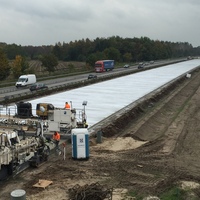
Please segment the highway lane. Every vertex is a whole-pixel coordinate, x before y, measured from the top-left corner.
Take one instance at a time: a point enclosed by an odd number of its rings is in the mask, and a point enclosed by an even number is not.
[[[192,70],[199,68],[200,64],[200,59],[192,60],[191,61],[173,64],[170,64],[166,66],[143,71],[125,76],[106,81],[93,84],[71,90],[61,92],[54,94],[41,97],[41,96],[36,99],[27,101],[32,104],[33,112],[34,116],[37,103],[50,103],[59,108],[65,107],[64,106],[65,101],[72,102],[74,108],[79,109],[82,107],[82,102],[87,100],[87,117],[90,127],[98,123],[102,120],[119,111],[122,110],[125,112],[131,105],[135,106],[135,102],[142,98],[146,95],[156,91],[160,91],[160,87],[166,87],[170,83],[174,81],[179,77],[183,77]],[[14,105],[9,105],[2,108],[2,114],[10,115],[14,115],[16,112],[16,105],[12,104]],[[78,111],[77,114],[79,116]]]
[[[91,73],[87,73],[85,74],[77,75],[65,77],[53,79],[41,81],[38,81],[38,83],[41,82],[46,84],[49,88],[58,86],[64,84],[81,81],[87,80],[89,74],[91,74]],[[15,86],[9,86],[11,87],[6,87],[0,88],[0,98],[4,98],[6,96],[10,95],[14,95],[23,93],[30,92],[29,87],[16,88]],[[130,70],[137,69],[137,67],[135,66],[133,66],[128,69],[121,68],[115,69],[112,71],[107,72],[103,73],[98,73],[97,76],[100,77],[116,73],[118,73],[124,70]],[[92,73],[93,75],[96,72]]]
[[[42,81],[37,81],[40,82],[45,83],[49,88],[54,87],[59,87],[59,85],[67,84],[69,83],[87,80],[89,73],[87,73],[85,74],[77,75],[64,77],[60,78],[46,80]],[[29,87],[21,88],[16,88],[15,85],[12,86],[0,88],[0,98],[5,98],[3,97],[14,95],[30,92]],[[133,71],[137,70],[138,65],[134,65],[127,68],[122,68],[124,67],[114,69],[113,71],[106,72],[102,73],[98,73],[97,76],[100,77],[106,76],[111,74],[118,73],[125,71]],[[171,60],[157,61],[153,64],[151,64],[145,65],[145,68],[151,67],[163,64],[168,64],[172,62],[177,61],[184,60],[182,59],[179,59],[175,60]],[[93,75],[95,73],[94,71]]]

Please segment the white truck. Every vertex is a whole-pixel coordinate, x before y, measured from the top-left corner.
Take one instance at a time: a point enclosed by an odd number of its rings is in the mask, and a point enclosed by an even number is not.
[[[28,74],[26,75],[21,75],[15,85],[18,89],[18,87],[23,87],[36,83],[36,78],[35,74]]]

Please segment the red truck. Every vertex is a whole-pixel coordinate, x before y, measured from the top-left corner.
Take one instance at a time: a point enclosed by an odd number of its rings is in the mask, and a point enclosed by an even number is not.
[[[101,72],[110,71],[114,69],[114,60],[98,60],[100,61],[96,61],[95,64],[95,71],[97,72]]]

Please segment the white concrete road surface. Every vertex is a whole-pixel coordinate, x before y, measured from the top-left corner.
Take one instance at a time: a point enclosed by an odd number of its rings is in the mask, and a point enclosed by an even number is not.
[[[174,64],[167,65],[162,67],[144,71],[130,75],[95,84],[52,95],[44,97],[29,101],[32,105],[33,110],[33,114],[36,115],[35,110],[36,104],[41,103],[51,103],[56,107],[63,108],[66,101],[72,102],[72,106],[78,110],[83,108],[82,103],[83,101],[87,101],[86,112],[88,125],[91,126],[106,118],[112,114],[132,103],[145,95],[171,81],[181,75],[185,75],[195,68],[197,68],[200,64],[200,59],[194,59],[196,60],[191,60]],[[10,111],[10,115],[14,115],[16,112],[16,106],[10,106],[9,109],[1,108],[1,114],[8,114],[8,110]]]

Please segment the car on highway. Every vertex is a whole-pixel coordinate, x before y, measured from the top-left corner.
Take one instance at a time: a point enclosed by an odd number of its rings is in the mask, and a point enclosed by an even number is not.
[[[29,89],[31,90],[29,91],[35,91],[43,89],[47,89],[48,87],[46,84],[42,83],[34,83],[36,84],[32,84]]]
[[[124,68],[129,68],[130,66],[131,65],[128,64],[124,65]]]
[[[150,64],[154,64],[154,61],[153,60],[148,63]]]
[[[144,68],[145,64],[146,63],[142,62],[140,64],[139,62],[138,69]]]
[[[97,79],[97,75],[89,74],[88,77],[88,79]]]

